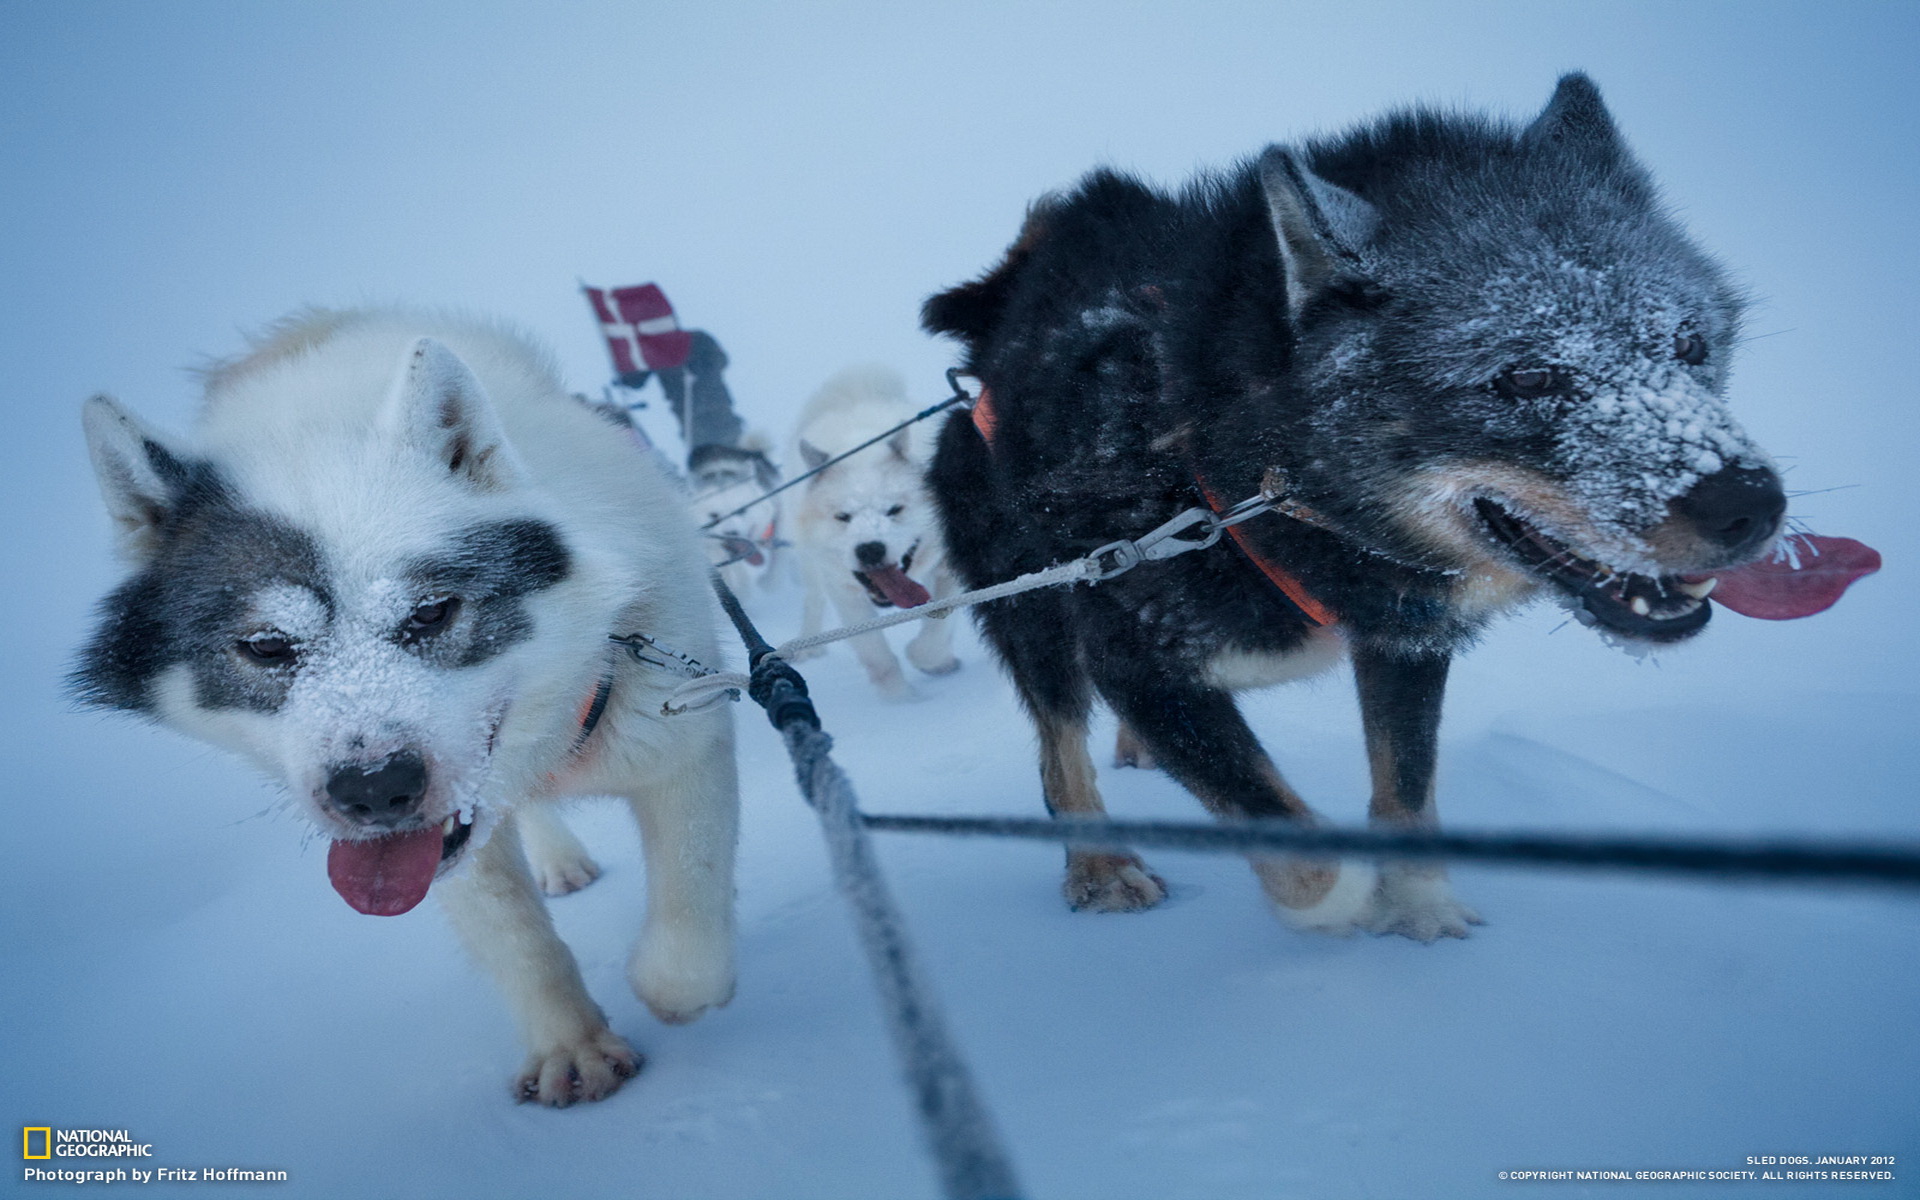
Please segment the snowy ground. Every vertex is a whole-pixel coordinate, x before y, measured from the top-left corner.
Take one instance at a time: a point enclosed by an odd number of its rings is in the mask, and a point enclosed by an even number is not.
[[[913,327],[926,292],[980,271],[1006,243],[1028,198],[1106,160],[1166,179],[1414,97],[1531,113],[1564,68],[1588,68],[1688,222],[1760,298],[1734,380],[1735,411],[1790,467],[1797,516],[1882,549],[1888,567],[1821,618],[1777,625],[1721,614],[1699,643],[1649,664],[1630,661],[1547,609],[1507,622],[1457,666],[1442,738],[1441,813],[1455,827],[1920,837],[1920,714],[1912,314],[1920,309],[1915,8],[1871,3],[1263,4],[674,5],[455,2],[136,6],[15,0],[0,15],[0,362],[6,362],[0,537],[0,788],[0,1116],[21,1126],[126,1128],[166,1165],[287,1169],[289,1184],[221,1187],[235,1197],[919,1197],[934,1194],[859,956],[778,744],[755,710],[739,711],[745,794],[739,999],[689,1028],[659,1027],[620,980],[642,893],[636,838],[612,808],[577,815],[607,875],[554,909],[613,1025],[649,1053],[647,1072],[606,1103],[553,1113],[507,1102],[518,1050],[503,1006],[454,949],[434,904],[387,921],[353,914],[326,884],[323,858],[239,764],[167,733],[71,709],[59,679],[115,569],[78,433],[78,400],[107,388],[164,429],[187,425],[193,388],[175,369],[299,303],[397,298],[504,312],[554,342],[572,380],[591,387],[606,369],[573,282],[663,282],[689,320],[721,335],[747,415],[779,432],[817,381],[851,360],[894,362],[930,403],[950,354]],[[1743,1168],[1749,1155],[1899,1155],[1901,1180],[1871,1195],[1920,1195],[1920,899],[1910,894],[1461,869],[1457,887],[1490,921],[1468,941],[1322,940],[1284,931],[1233,860],[1153,853],[1173,900],[1147,915],[1076,916],[1060,903],[1057,848],[884,836],[877,844],[925,961],[1033,1197],[1565,1197],[1642,1191],[1632,1184],[1502,1184],[1501,1170]],[[1038,813],[1030,733],[984,651],[963,632],[959,674],[921,681],[921,703],[882,704],[843,650],[807,667],[840,756],[871,811]],[[1357,718],[1345,674],[1248,699],[1252,720],[1301,791],[1334,819],[1358,820],[1366,794]],[[1199,808],[1160,774],[1105,772],[1115,815],[1194,819]],[[1852,1195],[1865,1185],[1658,1185],[1661,1196]],[[798,631],[798,596],[782,590],[752,600],[775,639]]]
[[[1035,1197],[1461,1196],[1494,1193],[1500,1169],[1739,1168],[1750,1154],[1899,1153],[1912,1145],[1920,906],[1909,896],[1461,870],[1458,886],[1490,919],[1467,943],[1316,939],[1282,930],[1237,862],[1192,855],[1152,856],[1174,887],[1169,905],[1137,917],[1072,915],[1058,899],[1059,852],[1029,845],[915,840],[883,837],[881,854],[947,1008]],[[142,804],[67,814],[56,852],[14,869],[13,934],[41,951],[9,974],[10,1079],[29,1082],[36,1123],[132,1128],[168,1161],[287,1168],[294,1179],[271,1196],[915,1196],[932,1194],[860,959],[772,731],[741,710],[747,815],[741,887],[741,995],[730,1008],[685,1029],[659,1027],[624,990],[620,966],[640,908],[636,838],[613,805],[583,810],[576,821],[608,869],[600,883],[553,906],[613,1024],[651,1056],[645,1074],[608,1103],[559,1113],[509,1105],[504,1083],[519,1054],[501,1005],[454,950],[432,904],[396,920],[354,915],[325,884],[322,850],[279,819],[250,817],[272,797],[221,759],[112,723],[85,731],[109,753],[55,755],[68,779],[30,782],[23,795],[125,792],[120,745],[140,741]],[[1845,693],[1703,705],[1691,674],[1626,664],[1539,613],[1465,663],[1444,752],[1443,810],[1460,827],[1920,834],[1920,815],[1885,783],[1890,754],[1912,766],[1913,699]],[[821,709],[870,811],[1035,812],[1029,738],[1005,684],[967,637],[963,672],[922,682],[923,703],[882,703],[844,651],[811,666]],[[1300,785],[1334,816],[1357,818],[1364,787],[1356,715],[1341,678],[1257,699],[1257,722]],[[1192,818],[1198,808],[1161,775],[1109,772],[1111,808],[1120,815]],[[770,630],[792,625],[790,594],[758,598]],[[1600,687],[1549,682],[1594,670]]]

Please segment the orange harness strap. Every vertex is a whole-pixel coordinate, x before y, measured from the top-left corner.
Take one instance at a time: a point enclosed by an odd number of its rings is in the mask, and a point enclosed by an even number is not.
[[[1240,525],[1229,526],[1226,531],[1240,551],[1275,585],[1300,612],[1317,625],[1325,627],[1338,624],[1338,616],[1313,597],[1301,581],[1278,564],[1260,555],[1245,536]],[[1195,480],[1209,508],[1219,515],[1222,511],[1221,504],[1202,476],[1196,471]]]
[[[971,416],[972,422],[985,443],[991,450],[997,427],[997,415],[993,407],[991,392],[983,382],[980,391],[971,408]]]

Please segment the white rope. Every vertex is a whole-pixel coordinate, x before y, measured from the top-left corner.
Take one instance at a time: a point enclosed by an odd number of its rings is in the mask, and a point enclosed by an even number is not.
[[[941,618],[952,611],[1040,588],[1073,584],[1105,577],[1094,555],[1019,576],[1006,582],[964,592],[909,609],[904,609],[837,629],[791,639],[774,648],[771,655],[790,661],[800,652],[912,621]],[[717,671],[682,683],[663,702],[662,713],[670,716],[700,709],[718,701],[719,695],[729,690],[745,690],[751,681],[746,673]]]

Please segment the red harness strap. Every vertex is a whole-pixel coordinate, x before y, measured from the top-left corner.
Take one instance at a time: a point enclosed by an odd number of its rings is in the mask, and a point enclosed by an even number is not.
[[[1245,536],[1240,525],[1229,526],[1226,531],[1240,551],[1273,583],[1302,614],[1315,624],[1325,627],[1338,624],[1338,616],[1313,597],[1301,581],[1277,563],[1260,555]],[[1209,508],[1219,515],[1222,511],[1222,505],[1201,475],[1196,471],[1195,480]]]

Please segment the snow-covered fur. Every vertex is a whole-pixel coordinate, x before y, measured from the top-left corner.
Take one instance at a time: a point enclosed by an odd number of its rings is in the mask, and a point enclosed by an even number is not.
[[[776,500],[755,504],[741,512],[735,512],[779,485],[782,473],[766,454],[771,445],[759,431],[749,431],[738,447],[709,444],[697,447],[689,457],[688,484],[693,494],[689,509],[705,540],[709,557],[733,592],[739,593],[756,577],[767,587],[775,580],[781,542],[778,529],[780,508]]]
[[[1620,644],[1643,647],[1683,641],[1706,625],[1711,573],[1760,558],[1780,531],[1785,498],[1771,461],[1742,431],[1724,400],[1742,302],[1736,288],[1661,205],[1589,79],[1569,74],[1530,124],[1416,109],[1301,147],[1272,146],[1256,159],[1172,196],[1109,170],[1037,205],[1000,267],[927,302],[927,328],[959,337],[991,401],[946,423],[929,476],[957,574],[975,588],[1140,535],[1188,507],[1265,495],[1280,505],[1212,546],[1084,590],[1038,592],[983,608],[980,619],[1039,725],[1046,801],[1055,812],[1101,812],[1083,739],[1095,692],[1117,712],[1134,742],[1221,816],[1313,818],[1242,721],[1229,690],[1346,645],[1352,652],[1374,778],[1372,818],[1388,825],[1432,826],[1435,739],[1449,662],[1496,614],[1545,595]],[[1352,896],[1329,868],[1267,860],[1255,865],[1274,900],[1320,927],[1462,936],[1473,919],[1436,869],[1389,863],[1366,903],[1328,920],[1327,897]],[[1067,896],[1077,906],[1122,910],[1156,904],[1164,891],[1134,856],[1070,851]]]
[[[788,523],[805,588],[803,636],[821,631],[825,605],[830,602],[844,625],[872,618],[876,609],[911,605],[950,594],[953,588],[930,501],[924,487],[921,456],[914,452],[911,426],[829,468],[800,486]],[[903,378],[888,367],[865,366],[846,369],[829,379],[805,406],[794,432],[792,460],[810,470],[913,416]],[[881,633],[870,633],[850,640],[875,687],[891,699],[911,698],[914,692]],[[957,668],[946,621],[926,620],[906,647],[907,660],[924,672],[943,675]]]
[[[686,1022],[732,995],[732,877],[738,807],[730,722],[724,711],[663,720],[661,701],[678,680],[635,662],[607,638],[639,630],[708,663],[718,657],[701,551],[678,490],[624,434],[563,392],[546,355],[503,327],[475,320],[399,310],[302,312],[273,328],[244,355],[207,372],[204,409],[192,440],[162,437],[104,396],[87,402],[83,420],[100,483],[133,575],[108,597],[73,677],[79,696],[96,705],[132,711],[244,755],[286,786],[290,810],[332,842],[327,872],[344,899],[363,912],[401,913],[433,888],[467,947],[505,993],[531,1053],[516,1081],[517,1095],[555,1105],[607,1096],[638,1069],[640,1057],[610,1029],[551,923],[521,850],[550,891],[582,886],[598,869],[543,804],[566,793],[627,798],[644,834],[649,907],[628,967],[633,990],[663,1021]]]

